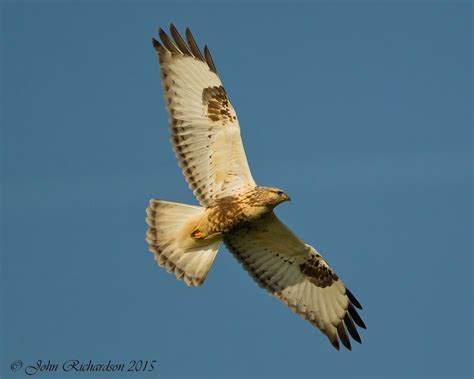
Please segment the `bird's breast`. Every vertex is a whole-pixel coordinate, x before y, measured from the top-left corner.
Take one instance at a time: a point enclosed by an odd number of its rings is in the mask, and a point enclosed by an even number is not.
[[[208,213],[207,218],[210,229],[213,233],[219,232],[220,233],[228,233],[258,220],[263,216],[272,210],[266,207],[249,204],[244,200],[240,200],[236,198],[232,201],[222,202],[208,209]]]

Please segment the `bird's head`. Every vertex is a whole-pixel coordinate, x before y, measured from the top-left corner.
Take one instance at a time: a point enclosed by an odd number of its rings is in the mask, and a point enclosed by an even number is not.
[[[281,189],[272,187],[262,187],[264,190],[264,196],[267,204],[275,206],[283,202],[287,201],[291,201],[290,197],[283,191]]]

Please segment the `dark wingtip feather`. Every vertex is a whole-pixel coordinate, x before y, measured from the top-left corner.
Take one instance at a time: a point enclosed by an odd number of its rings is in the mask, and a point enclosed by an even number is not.
[[[180,52],[176,46],[174,44],[170,38],[162,28],[160,27],[159,31],[159,35],[161,40],[164,45],[170,52],[175,54],[179,54]]]
[[[205,59],[202,54],[195,40],[189,27],[186,27],[185,31],[185,35],[188,42],[188,44],[195,58],[199,59],[205,63]]]
[[[160,27],[158,31],[160,38],[164,37],[162,36],[167,34],[166,33],[161,27]]]
[[[166,46],[165,40],[169,39],[169,38],[164,30],[160,27],[158,33],[162,43],[163,44]]]
[[[186,44],[176,28],[173,23],[170,23],[170,31],[173,38],[178,47],[181,51],[183,54],[192,56],[192,54],[189,48]]]
[[[344,324],[342,321],[338,324],[337,329],[337,331],[342,343],[348,350],[352,350],[351,343],[344,326]]]
[[[204,55],[207,63],[210,69],[215,73],[217,73],[216,67],[215,66],[209,49],[207,45],[205,45],[204,50]]]
[[[152,38],[152,42],[153,46],[154,47],[157,52],[158,50],[162,45],[161,44],[161,43],[154,38]]]
[[[362,307],[358,300],[355,297],[351,292],[350,290],[346,288],[346,294],[353,305],[359,309],[363,310],[362,309]]]
[[[334,348],[339,351],[340,349],[339,341],[336,332],[330,329],[324,329],[326,330],[322,330]]]
[[[339,342],[337,338],[337,336],[335,340],[331,340],[330,338],[330,341],[333,347],[338,351],[340,351],[340,347]]]
[[[349,314],[352,318],[355,323],[360,327],[364,329],[366,329],[366,325],[365,324],[361,318],[352,304],[349,304],[348,309]]]
[[[359,343],[362,343],[361,338],[349,314],[347,312],[344,317],[344,321],[346,328],[349,332],[349,333],[354,340]]]

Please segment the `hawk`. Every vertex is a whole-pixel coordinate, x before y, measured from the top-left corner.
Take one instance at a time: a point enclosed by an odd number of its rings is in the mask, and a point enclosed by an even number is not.
[[[200,204],[195,206],[156,199],[152,199],[146,211],[148,228],[145,238],[158,264],[190,286],[200,286],[205,280],[222,241],[258,284],[324,333],[335,348],[339,350],[339,339],[347,349],[351,349],[350,335],[357,342],[362,342],[356,326],[366,328],[356,309],[362,309],[358,301],[315,248],[307,244],[282,223],[273,211],[277,205],[290,199],[286,193],[278,188],[258,186],[252,177],[243,146],[237,115],[221,82],[208,47],[201,52],[189,28],[185,29],[185,40],[178,32],[172,23],[169,36],[161,27],[159,33],[160,41],[152,40],[159,59],[165,102],[168,111],[172,145],[186,180]]]

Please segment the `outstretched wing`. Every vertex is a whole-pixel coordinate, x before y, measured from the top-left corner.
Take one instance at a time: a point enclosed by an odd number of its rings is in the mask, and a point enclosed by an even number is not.
[[[172,40],[161,28],[159,32],[161,43],[153,38],[153,44],[159,57],[165,100],[169,114],[171,140],[174,150],[187,182],[202,206],[209,206],[215,199],[242,192],[255,186],[248,164],[241,138],[239,125],[235,111],[220,80],[208,48],[205,45],[203,57],[189,29],[186,29],[186,40],[185,42],[172,23],[170,29]]]
[[[335,348],[339,350],[339,338],[346,348],[351,349],[349,335],[360,344],[361,340],[355,324],[364,329],[365,325],[354,307],[361,309],[360,304],[317,251],[312,247],[301,240],[278,219],[275,214],[271,213],[259,221],[225,237],[225,242],[228,248],[259,285],[281,300],[302,317],[321,330],[328,338]]]

